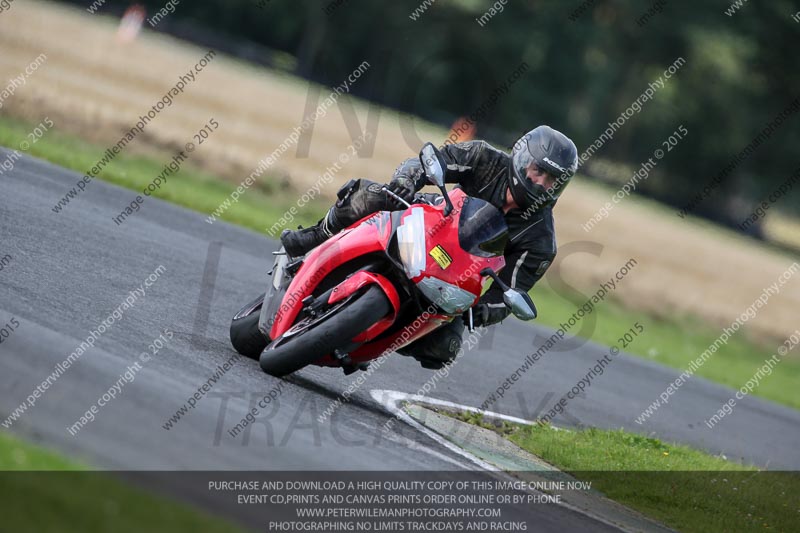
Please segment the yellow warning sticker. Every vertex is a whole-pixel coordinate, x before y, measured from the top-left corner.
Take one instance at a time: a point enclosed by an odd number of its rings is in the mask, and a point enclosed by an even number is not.
[[[440,244],[435,247],[429,251],[429,254],[443,270],[447,268],[452,264],[452,259],[449,255]]]

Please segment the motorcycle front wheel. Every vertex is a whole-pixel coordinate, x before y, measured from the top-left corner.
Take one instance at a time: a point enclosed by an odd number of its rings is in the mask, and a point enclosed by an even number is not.
[[[365,292],[347,298],[320,312],[317,316],[303,318],[273,342],[260,354],[260,367],[267,373],[278,377],[290,374],[308,365],[339,348],[349,345],[354,337],[366,330],[378,320],[390,312],[391,304],[382,290],[377,285],[370,285]]]

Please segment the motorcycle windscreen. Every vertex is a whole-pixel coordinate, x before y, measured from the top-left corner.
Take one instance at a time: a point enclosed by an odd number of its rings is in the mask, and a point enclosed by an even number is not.
[[[488,202],[474,197],[466,197],[461,210],[458,230],[459,244],[464,250],[471,254],[482,257],[491,257],[503,254],[508,238],[508,229],[501,211]]]

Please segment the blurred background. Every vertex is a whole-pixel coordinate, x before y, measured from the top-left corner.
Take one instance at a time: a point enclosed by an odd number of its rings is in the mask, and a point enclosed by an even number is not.
[[[691,139],[663,161],[638,192],[682,208],[706,181],[718,174],[778,113],[800,95],[800,73],[792,50],[800,38],[799,7],[791,2],[743,2],[739,9],[725,1],[699,3],[682,0],[551,2],[494,2],[487,0],[437,0],[411,18],[424,3],[406,2],[249,0],[182,2],[154,28],[241,58],[330,86],[338,85],[364,59],[372,65],[371,74],[351,90],[358,97],[446,126],[478,109],[498,86],[524,62],[530,69],[477,124],[477,134],[508,146],[534,124],[548,123],[568,132],[583,151],[679,56],[687,63],[637,118],[624,126],[582,170],[587,177],[613,181],[637,166],[681,123],[691,132]],[[791,117],[779,132],[724,178],[713,199],[698,206],[695,213],[735,227],[750,213],[752,207],[788,177],[799,163],[790,150],[800,144],[800,129]],[[106,2],[98,12],[121,14],[129,3]],[[151,17],[165,6],[164,0],[140,1]],[[788,199],[776,211],[797,216],[798,204]],[[495,6],[503,12],[480,21]],[[752,231],[764,237],[761,222]],[[73,3],[86,7],[86,0]]]
[[[533,295],[546,301],[544,322],[556,324],[632,257],[639,265],[613,295],[615,306],[674,325],[675,349],[690,355],[737,317],[794,261],[800,248],[797,193],[800,79],[794,47],[800,36],[798,7],[790,2],[690,2],[685,0],[549,2],[510,2],[482,0],[433,0],[396,2],[280,0],[104,2],[100,0],[57,3],[17,0],[0,14],[0,74],[4,80],[18,75],[42,53],[47,59],[0,109],[7,133],[5,144],[47,115],[57,125],[30,153],[84,173],[98,157],[79,157],[84,148],[100,156],[211,49],[218,54],[100,177],[133,188],[140,172],[149,181],[159,166],[124,166],[128,155],[165,161],[212,117],[222,125],[160,197],[265,233],[277,221],[286,226],[283,214],[362,136],[355,153],[290,224],[314,222],[328,206],[340,185],[354,176],[388,182],[395,167],[429,140],[440,144],[457,129],[457,139],[483,138],[506,150],[527,130],[544,122],[568,134],[588,157],[554,212],[560,251],[556,266]],[[747,337],[763,346],[784,338],[796,329],[800,287],[791,282],[747,325]],[[289,134],[365,61],[368,65],[342,97],[263,172],[242,199],[219,213],[218,206]],[[588,230],[584,226],[659,148],[665,153],[631,193]],[[675,333],[699,325],[710,328],[693,344]],[[656,344],[641,351],[656,360],[672,350]],[[752,213],[777,190],[784,191],[755,217]],[[602,330],[580,333],[604,341]],[[613,135],[602,138],[614,121]]]

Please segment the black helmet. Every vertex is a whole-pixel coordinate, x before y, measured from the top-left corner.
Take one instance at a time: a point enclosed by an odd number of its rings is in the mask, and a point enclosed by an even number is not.
[[[554,204],[574,174],[577,168],[578,155],[576,146],[568,137],[546,125],[542,125],[530,131],[515,143],[511,156],[512,169],[508,177],[511,194],[518,206],[524,210],[535,209]],[[526,176],[526,169],[533,163],[556,178],[554,185],[549,189],[534,183]]]

